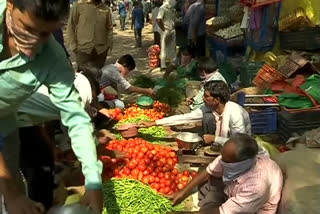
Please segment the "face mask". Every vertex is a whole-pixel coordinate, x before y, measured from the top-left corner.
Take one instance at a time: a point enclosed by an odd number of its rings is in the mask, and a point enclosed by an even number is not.
[[[6,14],[6,24],[8,31],[13,38],[14,40],[17,51],[24,54],[29,57],[33,57],[36,53],[40,44],[40,37],[29,32],[16,25],[13,21],[11,16],[12,8],[13,7],[9,6],[8,7]]]
[[[101,92],[97,97],[98,102],[100,102],[104,101],[104,96]]]
[[[255,162],[255,159],[248,159],[243,161],[234,163],[228,163],[221,161],[221,163],[223,167],[223,182],[226,183],[230,182],[234,180],[246,172],[250,170],[253,166]]]

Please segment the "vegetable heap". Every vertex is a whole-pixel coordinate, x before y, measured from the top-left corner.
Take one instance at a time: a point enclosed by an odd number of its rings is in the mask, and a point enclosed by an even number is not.
[[[103,213],[104,214],[164,214],[170,212],[176,211],[180,211],[184,208],[180,205],[173,208],[169,200],[155,192],[149,187],[136,180],[128,179],[112,179],[104,183],[103,189],[105,198],[104,204],[106,208]]]
[[[117,120],[117,121],[121,120],[123,116],[122,111],[123,110],[117,107],[114,109],[103,109],[103,112],[101,109],[100,113],[106,113],[112,117],[110,118]]]
[[[132,178],[141,181],[145,184],[149,184],[154,189],[163,194],[171,194],[185,187],[192,177],[196,176],[196,172],[191,172],[187,170],[183,172],[179,172],[175,167],[178,161],[176,153],[170,148],[152,144],[140,138],[134,138],[136,139],[122,140],[112,140],[107,147],[108,149],[121,151],[126,153],[127,157],[124,159],[111,159],[110,157],[104,156],[100,158],[104,165],[103,178],[105,181],[112,177],[119,178]]]
[[[117,125],[121,125],[131,123],[137,123],[141,121],[145,121],[147,122],[151,121],[149,117],[145,115],[139,115],[139,116],[126,119],[123,119],[119,121]]]
[[[141,128],[139,130],[139,137],[144,139],[151,143],[161,143],[163,138],[167,136],[167,133],[164,127],[160,126],[153,126],[155,127]]]
[[[154,121],[155,120],[161,119],[167,114],[171,111],[171,110],[170,106],[164,103],[160,103],[159,101],[155,101],[152,109],[142,109],[140,108],[135,104],[125,110],[124,111],[124,116],[121,118],[124,120],[131,119],[129,118],[134,118],[139,116],[144,115],[148,117],[152,120]]]
[[[155,83],[154,82],[152,79],[144,75],[140,75],[136,77],[134,82],[133,85],[143,88],[154,88]]]

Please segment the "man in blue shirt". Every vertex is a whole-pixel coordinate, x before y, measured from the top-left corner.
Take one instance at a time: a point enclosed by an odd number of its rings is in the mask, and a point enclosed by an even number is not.
[[[206,46],[205,48],[206,38],[206,15],[205,11],[204,0],[198,0],[190,6],[187,11],[185,17],[185,21],[188,25],[188,34],[189,46],[194,50],[192,51],[195,55],[195,57],[198,57],[205,56]]]
[[[119,0],[118,7],[120,18],[120,26],[122,31],[126,30],[125,29],[125,26],[127,13],[126,6],[124,0],[121,0],[120,2]]]
[[[136,38],[136,47],[141,47],[142,45],[142,30],[144,26],[144,15],[142,7],[141,9],[141,4],[138,3],[140,2],[135,1],[134,4],[134,8],[132,14],[132,23],[131,28],[132,30],[134,26],[135,40]]]

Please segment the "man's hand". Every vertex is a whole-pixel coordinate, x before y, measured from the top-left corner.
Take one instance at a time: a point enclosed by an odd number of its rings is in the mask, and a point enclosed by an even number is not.
[[[155,90],[154,90],[150,88],[149,88],[145,90],[145,93],[149,95],[151,95],[151,96],[156,94]]]
[[[177,206],[175,205],[179,204],[187,197],[183,191],[179,191],[171,195],[167,196],[167,198],[169,198],[172,202],[173,206]]]
[[[214,142],[215,140],[215,135],[213,135],[205,134],[204,136],[203,134],[203,139],[206,144],[210,144]]]
[[[153,127],[151,126],[156,126],[156,122],[152,121],[152,122],[151,122],[142,121],[138,122],[139,127],[144,128]]]
[[[43,214],[45,213],[45,209],[43,205],[40,203],[35,202],[29,199],[25,196],[21,194],[20,194],[12,199],[5,199],[7,204],[8,213],[13,214]]]
[[[123,159],[127,157],[126,153],[125,153],[121,151],[115,150],[113,151],[114,155],[114,158],[119,159]]]
[[[114,140],[116,139],[115,135],[108,130],[104,129],[103,129],[99,131],[98,134],[98,140],[100,144],[107,144],[110,140]]]
[[[188,104],[188,105],[192,105],[194,103],[194,99],[192,98],[187,98],[186,100]]]
[[[81,204],[90,208],[91,208],[94,214],[101,214],[103,209],[103,195],[102,190],[87,190],[81,201]]]
[[[112,118],[110,114],[108,113],[108,109],[102,108],[104,109],[100,109],[99,112],[100,113],[109,118]]]

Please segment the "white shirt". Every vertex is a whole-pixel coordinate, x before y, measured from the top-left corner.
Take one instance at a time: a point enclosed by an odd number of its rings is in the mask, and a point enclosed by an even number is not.
[[[157,19],[161,19],[163,22],[165,30],[169,30],[170,31],[175,30],[175,24],[176,18],[175,11],[168,3],[164,3],[159,9],[159,10],[158,14]]]
[[[217,143],[224,144],[228,139],[232,135],[236,133],[245,133],[251,135],[251,124],[249,115],[247,111],[242,107],[238,104],[231,101],[228,101],[225,106],[223,113],[219,115],[215,112],[213,113],[216,118],[216,126],[217,124],[216,133],[216,137],[215,142]],[[156,124],[159,125],[169,126],[176,125],[187,124],[201,121],[203,117],[203,113],[201,109],[197,109],[187,114],[177,115],[161,119],[156,121]]]
[[[24,102],[21,105],[18,110],[18,121],[19,127],[25,127],[37,125],[48,121],[60,119],[60,112],[58,108],[51,102],[50,98],[50,94],[47,87],[43,85],[31,96]],[[85,107],[86,105],[91,103],[92,99],[92,92],[90,83],[86,77],[80,73],[76,73],[75,78],[74,84],[79,93],[82,100],[82,106]]]

